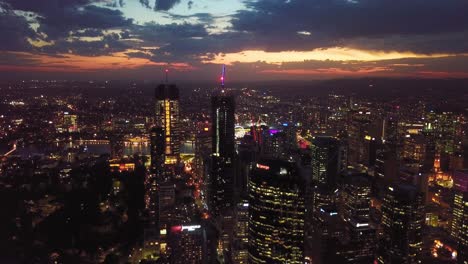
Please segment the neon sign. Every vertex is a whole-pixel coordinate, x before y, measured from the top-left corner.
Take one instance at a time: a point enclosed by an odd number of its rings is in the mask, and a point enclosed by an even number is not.
[[[268,170],[271,168],[269,166],[257,163],[256,167],[263,170]]]

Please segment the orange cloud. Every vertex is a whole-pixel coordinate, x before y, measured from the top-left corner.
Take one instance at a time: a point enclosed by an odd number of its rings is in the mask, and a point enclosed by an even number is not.
[[[364,75],[372,73],[382,73],[391,72],[394,70],[386,67],[374,67],[370,68],[364,68],[356,70],[349,70],[337,68],[331,68],[309,69],[278,69],[266,70],[260,71],[263,73],[276,74],[299,75],[346,75],[350,76],[357,75]]]
[[[271,52],[267,52],[260,50],[248,50],[235,53],[217,54],[213,59],[207,56],[202,58],[204,63],[227,64],[231,64],[235,62],[248,63],[258,62],[259,61],[271,64],[280,64],[286,62],[298,62],[310,60],[327,61],[325,60],[338,61],[347,61],[351,62],[355,61],[362,62],[389,60],[407,58],[437,58],[453,56],[452,54],[418,54],[410,52],[398,52],[394,51],[388,52],[369,51],[349,48],[330,48],[326,49],[317,49],[310,51],[293,51]]]
[[[454,72],[434,71],[420,71],[416,73],[421,77],[434,78],[468,78],[468,72]]]
[[[136,69],[138,68],[150,66],[168,66],[177,70],[182,70],[193,69],[188,63],[175,63],[155,62],[145,58],[139,58],[129,57],[126,53],[130,51],[124,51],[101,56],[84,56],[72,54],[59,54],[56,56],[52,56],[44,54],[36,54],[24,52],[8,52],[20,58],[24,58],[33,63],[26,65],[10,65],[0,64],[0,70],[5,71],[28,71],[51,72],[90,72],[100,70]]]

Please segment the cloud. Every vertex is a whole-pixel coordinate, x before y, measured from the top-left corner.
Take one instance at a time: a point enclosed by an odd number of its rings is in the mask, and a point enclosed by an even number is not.
[[[120,62],[127,58],[139,62],[144,61],[153,66],[169,63],[190,65],[190,69],[218,70],[218,63],[230,63],[233,71],[248,78],[256,78],[252,74],[280,76],[289,74],[299,77],[324,75],[328,76],[381,75],[413,75],[417,73],[443,76],[448,72],[457,72],[459,77],[468,70],[466,66],[468,49],[468,4],[465,0],[285,0],[244,0],[246,9],[231,14],[220,16],[209,13],[209,7],[205,13],[167,11],[181,3],[187,4],[187,10],[199,10],[192,0],[139,0],[142,9],[146,8],[160,12],[162,17],[161,21],[139,24],[125,16],[125,0],[0,0],[0,34],[6,37],[0,43],[0,51],[26,51],[44,57],[58,58],[62,60],[85,57],[102,59],[102,64],[113,61],[108,57],[118,56]],[[357,61],[335,59],[344,55],[340,50],[357,50],[366,52],[355,55]],[[18,67],[28,67],[36,61],[18,61]],[[282,51],[288,59],[276,61],[276,55]],[[311,53],[324,54],[321,58],[302,56]],[[397,54],[396,60],[389,60],[388,54]],[[443,54],[444,58],[429,58],[435,54]],[[298,58],[298,63],[291,62],[292,54]],[[339,54],[330,54],[323,51],[338,51]],[[367,55],[375,55],[378,59],[369,59]],[[409,58],[409,54],[418,55],[418,58]]]
[[[159,11],[162,10],[166,11],[172,8],[177,4],[180,3],[180,0],[156,0],[154,8],[155,11]]]
[[[408,38],[408,45],[414,48],[413,43],[427,36],[450,34],[465,32],[468,27],[468,2],[463,0],[414,0],[410,1],[402,0],[361,0],[357,1],[337,0],[332,1],[324,0],[305,1],[301,0],[248,0],[247,5],[248,9],[240,11],[236,14],[232,22],[234,30],[252,33],[258,42],[263,43],[266,50],[304,50],[319,47],[345,46],[349,40],[360,38],[365,39],[377,39],[383,43],[386,38],[397,37]],[[297,34],[297,32],[311,32],[306,36]],[[466,44],[468,37],[464,37]]]
[[[115,34],[108,34],[101,37],[97,40],[83,40],[80,38],[68,39],[64,39],[56,41],[54,45],[46,46],[40,49],[43,52],[50,54],[64,54],[68,53],[77,55],[88,56],[96,56],[107,55],[115,53],[125,51],[131,47],[120,41],[120,35],[113,33]]]
[[[145,7],[151,9],[150,3],[149,0],[139,0],[140,3]]]
[[[176,5],[180,3],[180,0],[154,0],[154,4],[152,8],[152,5],[151,7],[150,0],[139,0],[139,1],[145,8],[152,9],[155,11],[167,11],[171,9]],[[189,6],[191,5],[189,2]]]
[[[39,30],[44,32],[50,38],[54,38],[67,36],[70,31],[74,30],[90,28],[93,29],[105,29],[121,27],[126,27],[132,25],[133,21],[124,17],[122,11],[92,5],[88,5],[78,8],[67,8],[60,10],[48,11],[49,13],[45,16],[38,18],[40,25]]]
[[[117,4],[116,0],[37,0],[33,1],[27,0],[2,0],[10,12],[17,10],[27,12],[32,12],[31,15],[34,15],[36,22],[40,25],[38,31],[47,35],[50,41],[60,37],[66,37],[70,31],[82,29],[105,29],[117,27],[123,27],[130,26],[133,21],[124,17],[120,10],[108,8],[106,6]],[[95,4],[103,4],[104,7],[93,5]],[[119,4],[124,2],[119,1]]]
[[[37,36],[35,32],[31,27],[25,18],[17,15],[9,11],[0,12],[0,33],[3,36],[0,42],[0,50],[8,50],[15,51],[28,50],[32,48],[30,43],[27,39],[35,39]]]

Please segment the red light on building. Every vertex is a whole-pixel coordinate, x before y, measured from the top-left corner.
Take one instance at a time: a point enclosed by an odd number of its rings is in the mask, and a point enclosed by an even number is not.
[[[171,232],[174,233],[180,233],[182,231],[182,227],[180,224],[179,226],[175,226],[171,227]]]
[[[271,168],[269,166],[260,164],[257,163],[257,168],[264,170],[268,170]]]

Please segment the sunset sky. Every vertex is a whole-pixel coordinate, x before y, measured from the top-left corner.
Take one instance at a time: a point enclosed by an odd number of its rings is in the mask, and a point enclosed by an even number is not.
[[[187,80],[207,80],[215,78],[223,64],[228,65],[228,80],[319,79],[374,76],[387,77],[468,78],[468,1],[464,0],[205,0],[0,0],[0,78],[113,79],[132,79],[159,80],[164,68],[169,68],[174,79]]]

